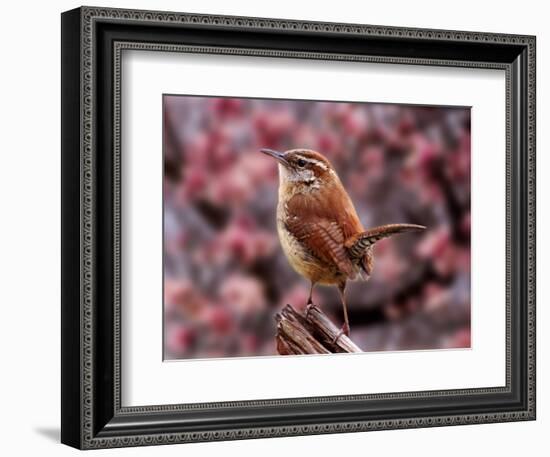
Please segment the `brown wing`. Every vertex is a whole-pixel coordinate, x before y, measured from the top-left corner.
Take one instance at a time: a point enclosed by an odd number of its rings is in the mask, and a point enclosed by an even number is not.
[[[355,275],[355,268],[344,245],[346,239],[358,232],[363,230],[353,206],[344,208],[333,206],[334,197],[338,195],[334,193],[327,193],[329,200],[322,201],[315,194],[296,194],[286,204],[288,216],[286,222],[287,228],[297,239],[307,247],[311,254],[330,265],[334,265],[352,279]],[[350,201],[346,194],[345,198]]]
[[[287,218],[286,225],[287,229],[302,243],[313,256],[330,266],[336,267],[349,276],[354,276],[354,269],[353,265],[349,259],[343,244],[344,238],[342,231],[336,223],[323,219],[310,220],[305,223],[296,217]]]

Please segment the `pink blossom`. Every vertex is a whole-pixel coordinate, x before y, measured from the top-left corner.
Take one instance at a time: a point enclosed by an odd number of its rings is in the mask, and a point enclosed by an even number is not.
[[[166,348],[168,352],[177,355],[181,355],[190,349],[196,338],[196,333],[194,329],[184,325],[175,325],[168,328],[166,334]]]
[[[210,329],[219,335],[226,335],[232,332],[235,328],[236,324],[234,318],[229,309],[221,305],[205,308],[201,316],[201,321]]]
[[[214,111],[214,115],[224,118],[227,117],[232,117],[240,115],[243,109],[243,104],[241,99],[230,97],[220,97],[211,99],[212,101],[211,107]]]
[[[446,346],[449,348],[467,348],[471,347],[471,334],[469,328],[464,328],[456,331],[447,343]]]
[[[307,304],[307,299],[308,301],[310,287],[306,281],[301,281],[295,285],[283,295],[279,303],[279,307],[281,308],[288,304],[298,310],[304,310]],[[322,298],[320,291],[316,288],[313,292],[312,300],[315,305],[320,305],[323,303]]]
[[[427,233],[417,247],[417,253],[422,258],[434,258],[441,256],[450,242],[450,235],[448,227],[444,226],[434,230],[432,230]]]
[[[235,274],[224,280],[220,290],[220,299],[223,304],[230,307],[240,314],[248,314],[260,311],[265,305],[265,297],[262,283],[253,277]]]
[[[190,280],[182,279],[177,281],[172,279],[166,279],[164,283],[164,303],[168,310],[178,310],[187,314],[192,315],[200,311],[204,307],[208,305],[203,295],[193,285]]]

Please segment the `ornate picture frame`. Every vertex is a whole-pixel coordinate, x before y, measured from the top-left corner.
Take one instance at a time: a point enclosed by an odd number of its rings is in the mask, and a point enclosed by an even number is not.
[[[255,18],[84,7],[62,13],[62,443],[81,449],[90,449],[161,444],[484,423],[535,419],[535,37],[528,36]],[[506,386],[492,387],[276,399],[160,405],[124,406],[121,401],[121,166],[121,53],[125,50],[140,50],[307,59],[472,68],[501,69],[506,74],[506,190],[506,258],[506,289]]]

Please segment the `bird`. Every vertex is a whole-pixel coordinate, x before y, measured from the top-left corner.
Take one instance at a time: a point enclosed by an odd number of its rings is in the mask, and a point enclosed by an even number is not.
[[[396,223],[379,226],[365,230],[358,216],[352,201],[330,161],[319,152],[308,149],[293,149],[282,152],[262,147],[261,152],[277,160],[279,178],[276,217],[278,235],[282,249],[291,267],[299,274],[310,282],[310,289],[306,309],[306,318],[314,305],[312,299],[313,290],[316,285],[337,286],[342,304],[344,323],[334,339],[335,343],[342,334],[350,336],[350,330],[345,292],[348,281],[361,277],[366,281],[371,276],[374,266],[374,257],[373,246],[379,240],[396,234],[425,230],[425,226],[416,224]]]

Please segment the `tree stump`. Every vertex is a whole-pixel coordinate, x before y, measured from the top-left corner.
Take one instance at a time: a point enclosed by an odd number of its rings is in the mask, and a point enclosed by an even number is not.
[[[343,334],[339,335],[340,329],[316,306],[310,307],[308,312],[302,315],[287,304],[280,313],[275,316],[277,323],[277,331],[276,336],[277,350],[280,355],[313,354],[348,353],[363,352],[350,338]]]

